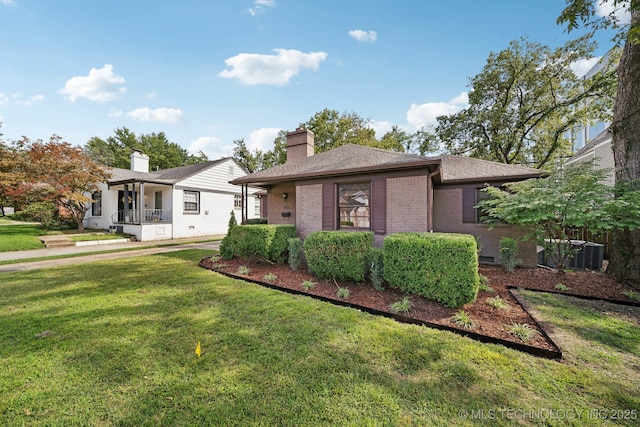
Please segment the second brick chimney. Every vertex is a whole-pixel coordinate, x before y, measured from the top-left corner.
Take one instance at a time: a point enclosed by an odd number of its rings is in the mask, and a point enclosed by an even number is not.
[[[287,133],[287,163],[314,155],[314,135],[312,131],[298,127],[295,131]]]

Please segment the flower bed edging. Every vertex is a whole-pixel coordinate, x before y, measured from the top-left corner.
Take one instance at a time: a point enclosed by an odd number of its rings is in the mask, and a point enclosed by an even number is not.
[[[204,258],[200,261],[199,266],[230,278],[238,279],[272,289],[285,292],[290,294],[307,296],[318,300],[331,303],[337,305],[355,309],[375,315],[387,317],[403,323],[420,325],[434,329],[447,331],[455,333],[483,343],[496,344],[509,348],[524,352],[532,355],[549,359],[558,360],[562,358],[562,352],[556,344],[536,322],[536,324],[542,332],[544,336],[553,346],[557,350],[550,350],[489,336],[466,330],[460,329],[450,326],[415,319],[408,316],[393,313],[351,303],[337,299],[329,298],[324,296],[307,293],[303,291],[280,286],[234,274],[220,271],[206,266],[202,262],[208,258]],[[525,307],[520,304],[520,299],[516,299],[523,309],[528,312]]]

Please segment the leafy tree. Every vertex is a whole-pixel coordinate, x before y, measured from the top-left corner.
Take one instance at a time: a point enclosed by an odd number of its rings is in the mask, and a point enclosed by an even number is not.
[[[603,117],[610,114],[615,88],[615,70],[611,63],[603,71],[587,79],[578,78],[570,69],[570,65],[579,59],[590,58],[596,45],[585,38],[571,41],[559,48],[553,49],[523,38],[518,41],[512,41],[508,48],[498,53],[491,53],[482,71],[470,80],[469,107],[453,115],[439,117],[435,132],[437,138],[449,152],[511,164],[531,164],[540,169],[557,157],[570,154],[571,141],[564,137],[565,132],[586,120]]]
[[[300,124],[299,127],[311,130],[314,134],[315,149],[316,153],[327,151],[342,145],[351,144],[370,146],[378,146],[378,142],[375,137],[375,132],[370,126],[370,121],[361,117],[355,112],[346,113],[341,114],[335,110],[324,109],[313,116],[306,122]]]
[[[618,70],[617,90],[613,113],[613,121],[609,128],[612,134],[612,145],[614,157],[616,183],[624,189],[640,188],[640,138],[640,71],[640,0],[610,0],[610,4],[617,8],[630,8],[631,18],[629,25],[624,25],[615,18],[614,11],[610,15],[598,18],[595,12],[600,0],[567,0],[567,6],[558,19],[557,23],[566,25],[569,31],[582,26],[589,28],[594,31],[609,27],[617,31],[614,40],[620,42],[625,41]],[[607,272],[620,280],[628,281],[640,286],[640,231],[617,230],[613,234],[613,243]],[[624,197],[625,190],[618,197]]]
[[[233,157],[250,173],[278,165],[286,163],[286,132],[281,130],[274,141],[274,148],[265,152],[258,149],[250,150],[246,145],[244,138],[239,139],[234,141]]]
[[[103,166],[95,162],[78,147],[74,147],[66,142],[62,142],[59,136],[53,135],[46,144],[40,140],[34,141],[24,138],[19,142],[17,151],[20,158],[26,160],[17,162],[14,166],[20,170],[20,175],[23,180],[17,188],[18,192],[33,200],[45,202],[49,201],[71,214],[78,225],[78,229],[83,230],[83,219],[93,200],[87,195],[99,190],[99,183],[107,181],[110,175]]]
[[[570,229],[583,227],[596,235],[609,230],[631,230],[640,228],[640,192],[628,192],[624,198],[615,198],[613,189],[601,183],[606,175],[606,171],[594,169],[592,162],[586,162],[577,166],[553,172],[547,177],[506,184],[506,189],[488,186],[484,190],[492,197],[478,204],[478,208],[484,211],[489,221],[514,224],[529,230],[527,238],[534,237],[561,270],[567,266],[569,261],[579,248],[572,247]]]
[[[137,136],[126,127],[115,129],[115,135],[109,137],[105,140],[98,137],[92,137],[85,146],[85,151],[91,158],[100,163],[108,166],[125,169],[130,169],[130,155],[133,149],[139,150],[149,156],[149,165],[151,170],[160,169],[167,169],[207,161],[207,157],[201,151],[198,156],[191,155],[179,145],[168,140],[163,132],[158,133],[144,134]]]

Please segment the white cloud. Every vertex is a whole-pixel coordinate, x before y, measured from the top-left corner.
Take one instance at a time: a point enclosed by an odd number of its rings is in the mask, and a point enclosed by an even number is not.
[[[394,123],[387,121],[372,121],[371,123],[371,127],[375,132],[376,138],[380,138],[386,134],[387,132],[391,131],[393,126],[394,126]]]
[[[247,147],[251,150],[258,149],[264,152],[265,151],[273,149],[273,145],[274,141],[278,134],[282,130],[279,128],[263,128],[252,131],[247,141],[246,140]]]
[[[570,64],[570,67],[577,77],[582,77],[590,70],[595,66],[602,57],[595,57],[587,59],[581,59]]]
[[[123,86],[125,79],[113,72],[113,65],[107,64],[100,69],[92,68],[87,76],[77,76],[73,77],[66,82],[64,88],[59,90],[58,93],[68,95],[71,102],[75,102],[76,98],[85,98],[94,101],[104,102],[113,100],[120,94],[124,93],[127,89]]]
[[[144,96],[148,99],[154,99],[156,97],[156,93],[155,90],[152,90],[152,91]]]
[[[19,102],[19,104],[24,105],[22,106],[30,107],[37,103],[41,102],[45,100],[46,100],[45,96],[41,94],[31,96],[28,100]]]
[[[275,55],[242,53],[224,60],[228,68],[219,73],[219,76],[225,78],[235,78],[245,85],[259,85],[264,84],[281,86],[289,83],[292,77],[298,74],[301,69],[305,68],[315,70],[319,68],[320,63],[324,61],[327,57],[327,53],[323,52],[318,52],[304,53],[297,50],[274,49]]]
[[[119,110],[115,108],[111,108],[108,114],[108,117],[111,118],[117,118],[122,117],[124,113],[123,112],[122,110]]]
[[[196,141],[191,142],[188,149],[189,153],[196,155],[201,151],[210,159],[216,159],[222,157],[228,156],[228,154],[233,148],[224,146],[221,139],[216,137],[199,137]]]
[[[596,14],[602,17],[609,16],[613,16],[620,24],[624,25],[629,24],[631,19],[631,15],[629,9],[629,2],[625,1],[625,2],[616,6],[609,0],[604,0],[597,3],[595,7]]]
[[[255,16],[261,13],[265,10],[265,8],[271,7],[275,7],[275,0],[255,0],[252,8],[249,8],[249,13],[253,16]]]
[[[0,93],[0,106],[2,106],[7,105],[9,101],[9,97],[5,94],[4,93]]]
[[[0,2],[8,6],[14,6],[16,5],[14,1],[15,0],[0,0]]]
[[[377,39],[377,33],[374,31],[352,30],[348,32],[349,36],[361,42],[369,42],[374,43]]]
[[[426,125],[435,124],[438,116],[455,114],[468,106],[468,93],[463,92],[447,102],[431,102],[423,104],[412,104],[406,114],[408,124],[412,130],[417,130]]]
[[[151,109],[146,107],[133,110],[125,114],[125,116],[136,121],[145,122],[156,122],[174,124],[181,122],[183,118],[184,114],[181,109],[163,108]]]

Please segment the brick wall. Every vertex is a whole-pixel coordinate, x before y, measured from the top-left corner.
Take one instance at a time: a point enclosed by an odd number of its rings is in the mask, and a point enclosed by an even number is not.
[[[518,227],[507,225],[496,225],[490,230],[490,226],[482,224],[462,223],[462,188],[441,188],[434,191],[434,208],[433,212],[434,232],[454,232],[471,234],[478,238],[481,246],[480,257],[494,257],[495,263],[499,263],[499,241],[501,237],[520,238],[526,233]],[[536,252],[536,245],[534,241],[530,240],[524,242],[520,240],[518,258],[522,260],[523,265],[533,267],[537,265]]]
[[[409,231],[423,232],[428,230],[427,176],[424,175],[420,176],[415,176],[392,178],[387,178],[386,185],[387,185],[386,192],[387,199],[386,212],[386,234]]]
[[[278,184],[268,191],[267,214],[269,224],[287,224],[296,225],[296,193],[294,183],[288,184]],[[288,217],[282,216],[282,213],[291,213]],[[284,193],[287,193],[287,199],[282,198]]]
[[[299,236],[304,239],[308,235],[313,232],[318,231],[322,229],[322,184],[313,184],[311,185],[302,185],[296,186],[296,226]]]

